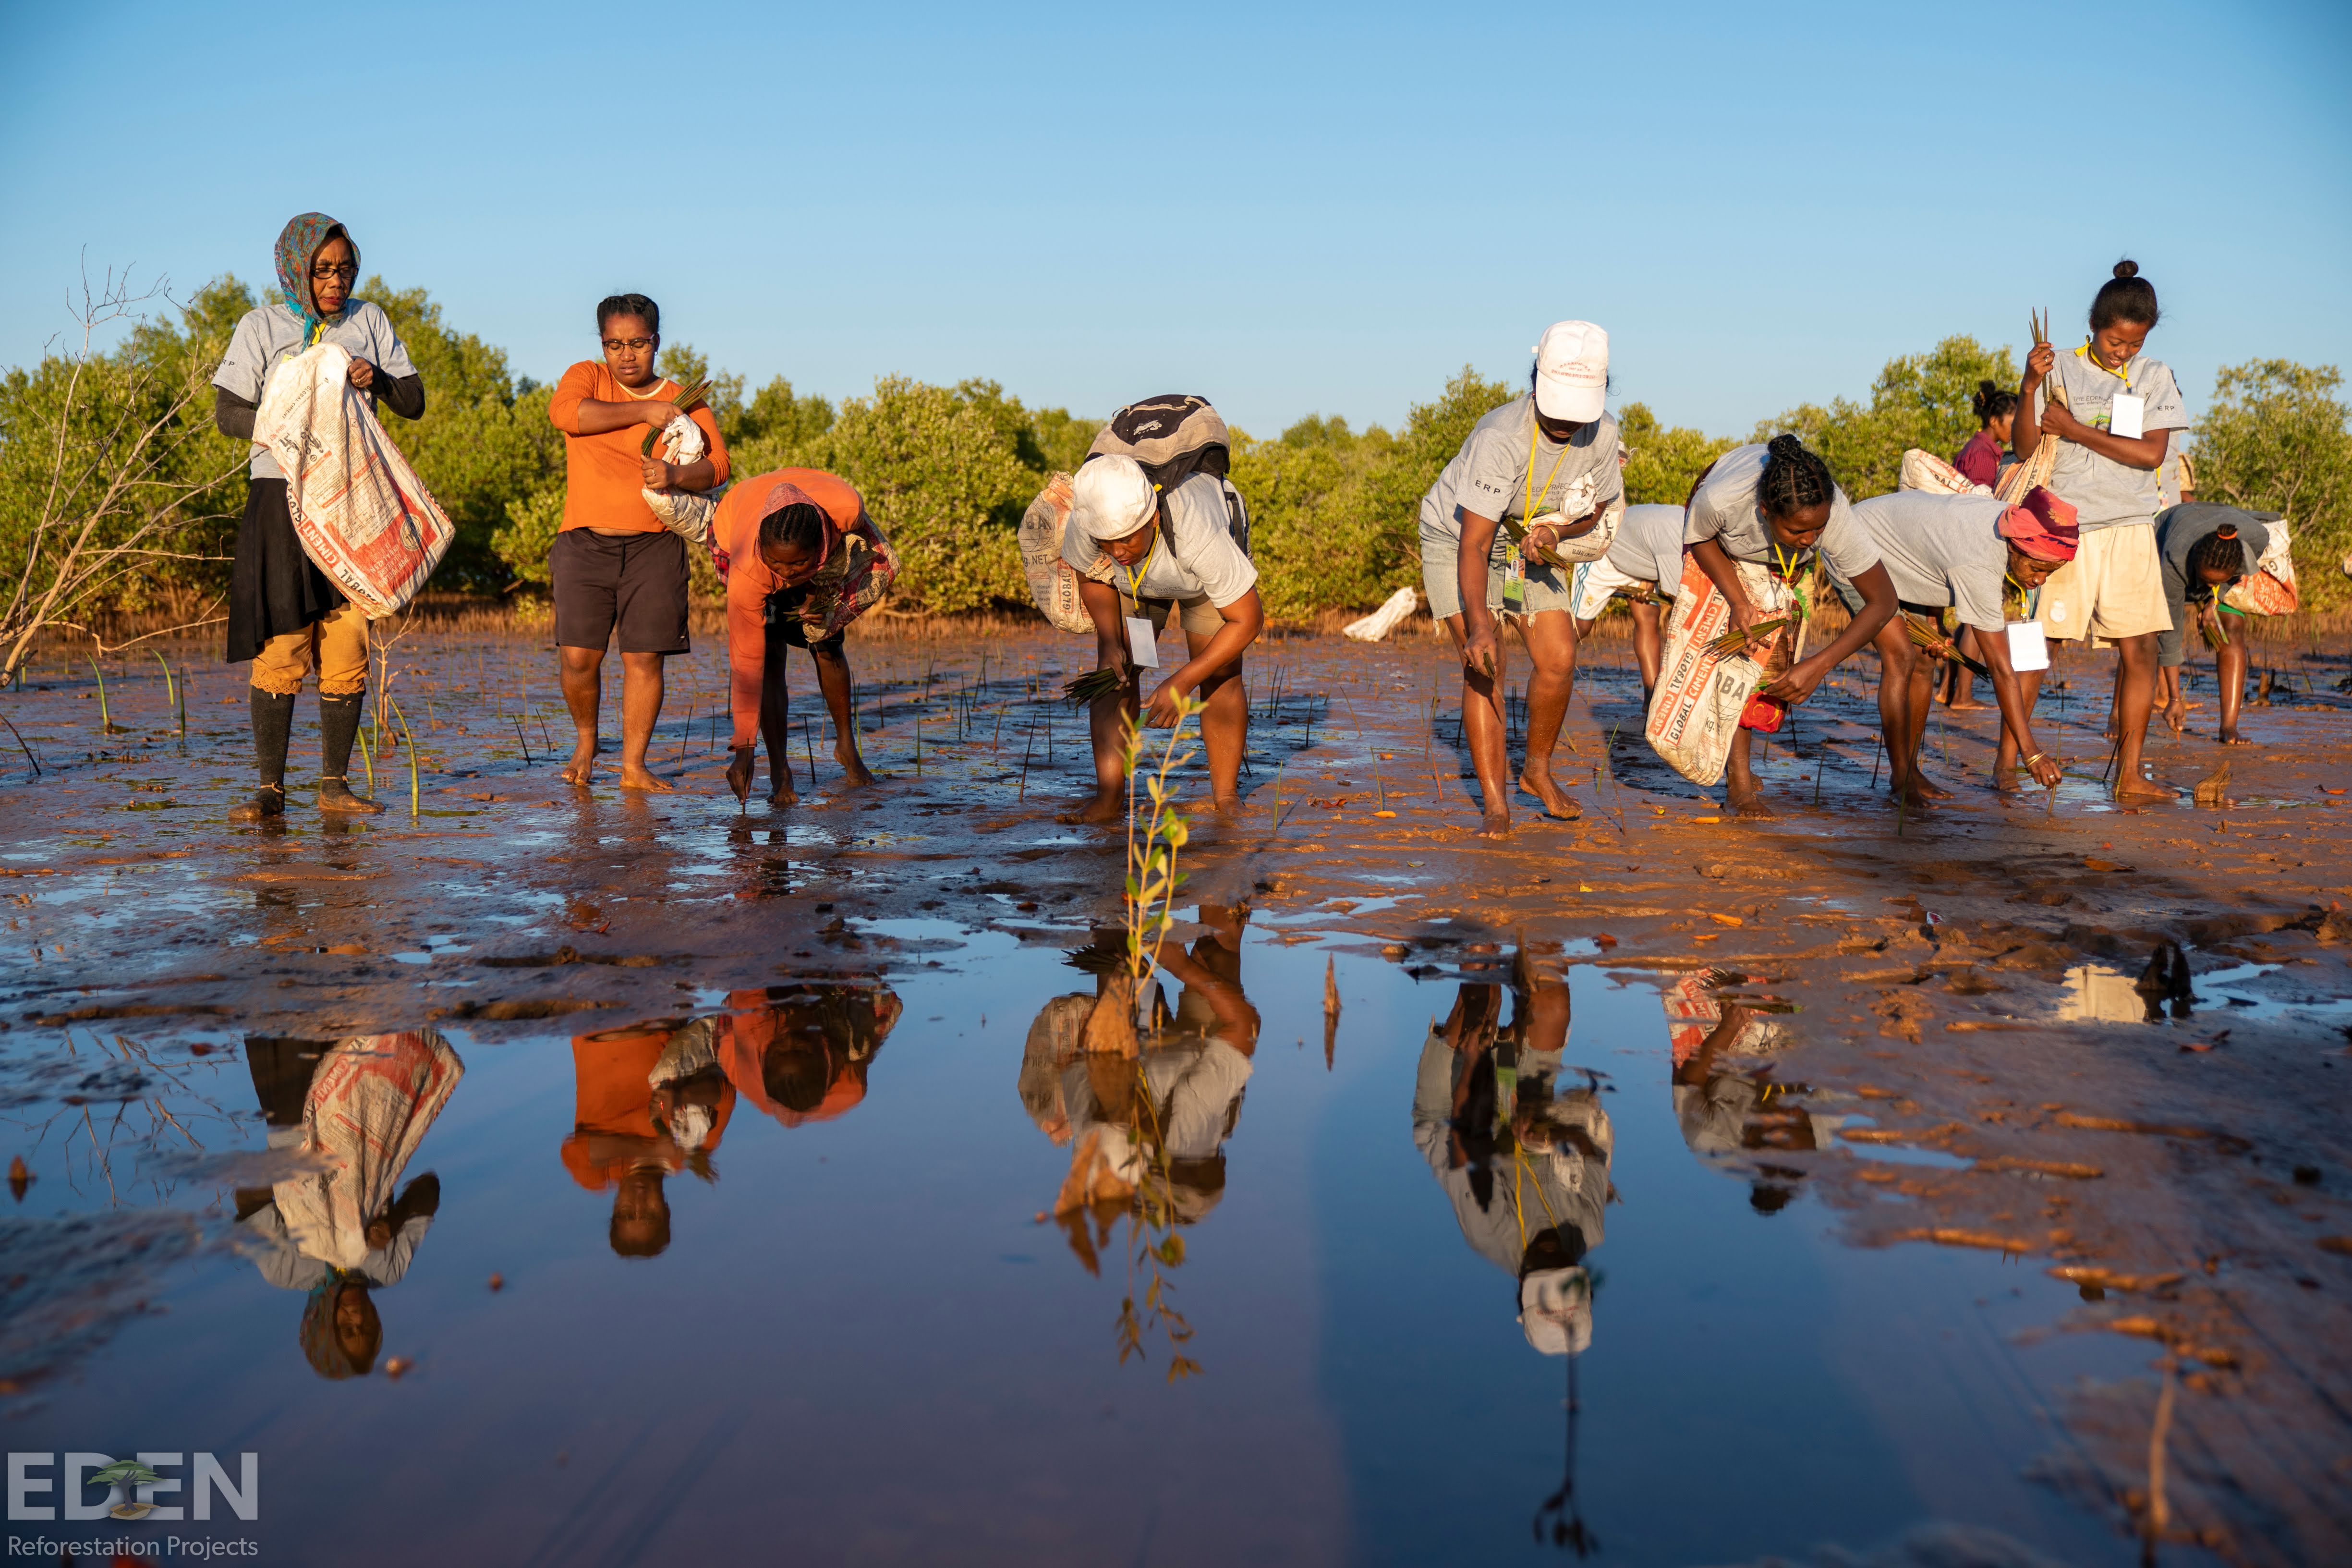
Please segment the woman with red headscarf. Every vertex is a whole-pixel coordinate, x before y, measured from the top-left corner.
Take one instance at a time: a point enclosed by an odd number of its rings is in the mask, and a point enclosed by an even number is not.
[[[810,652],[836,735],[835,753],[850,788],[873,783],[860,754],[852,718],[853,687],[845,650],[845,627],[887,594],[898,569],[898,558],[850,483],[820,469],[785,468],[740,481],[719,506],[712,531],[713,557],[726,583],[730,700],[733,721],[728,783],[740,800],[747,799],[753,770],[754,727],[766,742],[771,769],[770,805],[791,805],[798,798],[790,781],[785,652],[798,647]]]
[[[1881,628],[1874,640],[1881,661],[1879,703],[1892,790],[1915,811],[1950,792],[1925,779],[1918,765],[1937,659],[1913,642],[1910,626],[1939,627],[1942,609],[1956,606],[1961,625],[1972,628],[2003,718],[1994,787],[2011,788],[2011,772],[2018,756],[2041,785],[2055,787],[2060,764],[2036,742],[2031,723],[2040,679],[2039,668],[2021,672],[2013,663],[2005,605],[2007,584],[2029,592],[2076,554],[2080,542],[2073,507],[2046,489],[2035,488],[2014,508],[1992,497],[1906,489],[1855,503],[1852,515],[1866,531],[1895,586],[1900,612]]]

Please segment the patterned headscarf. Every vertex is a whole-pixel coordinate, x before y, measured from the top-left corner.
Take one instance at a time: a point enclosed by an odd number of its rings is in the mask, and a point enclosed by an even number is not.
[[[310,273],[316,255],[332,238],[341,237],[351,244],[352,266],[356,268],[360,260],[357,244],[341,224],[323,213],[310,212],[297,216],[284,226],[275,247],[275,262],[281,299],[302,323],[306,344],[318,339],[325,322],[313,307]]]
[[[2026,554],[2041,561],[2063,563],[2074,560],[2079,552],[2080,537],[2076,508],[2046,489],[2038,486],[2029,490],[2020,505],[2008,508],[1998,527],[1999,534]]]

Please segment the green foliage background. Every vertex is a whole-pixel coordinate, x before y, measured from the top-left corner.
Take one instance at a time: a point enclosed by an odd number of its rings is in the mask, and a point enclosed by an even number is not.
[[[754,391],[720,371],[711,398],[739,479],[785,465],[830,468],[856,485],[906,560],[894,610],[947,613],[1026,605],[1013,532],[1022,511],[1050,473],[1076,467],[1099,426],[1062,408],[1031,408],[991,381],[940,387],[893,375],[837,406],[778,377]],[[1519,391],[1465,368],[1394,431],[1310,416],[1267,440],[1235,432],[1233,477],[1253,509],[1255,552],[1269,612],[1287,619],[1369,607],[1419,578],[1418,501],[1478,417]],[[545,417],[551,389],[514,372],[502,350],[450,324],[425,292],[372,279],[359,290],[390,313],[427,384],[425,417],[390,427],[459,529],[438,585],[488,594],[541,584],[563,502],[563,440]],[[2194,437],[2201,496],[2290,514],[2305,605],[2326,609],[2352,601],[2339,562],[2352,543],[2352,441],[2337,370],[2261,360],[2227,369]],[[1976,428],[1969,404],[1980,378],[2013,387],[2019,373],[2011,352],[1956,336],[1886,364],[1864,399],[1801,405],[1759,425],[1748,439],[1792,430],[1824,455],[1847,491],[1859,498],[1894,489],[1902,451],[1915,446],[1948,458]],[[148,367],[148,390],[208,375],[253,294],[227,277],[201,289],[173,320],[149,322],[85,372],[94,404],[67,436],[69,455],[105,422],[110,388],[130,396],[134,367]],[[206,426],[186,431],[172,458],[188,473],[233,472],[181,507],[188,554],[123,585],[112,608],[132,610],[219,592],[242,499],[235,450]],[[68,362],[54,356],[0,376],[0,570],[22,562],[26,531],[56,465],[55,417]],[[1630,500],[1680,504],[1696,476],[1735,440],[1662,423],[1638,402],[1622,409]],[[664,372],[688,383],[713,371],[707,356],[681,343],[664,351]],[[705,563],[697,569],[706,592],[718,588]]]

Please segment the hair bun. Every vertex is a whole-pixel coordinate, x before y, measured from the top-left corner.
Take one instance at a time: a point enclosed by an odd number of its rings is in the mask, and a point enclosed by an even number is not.
[[[2136,262],[2127,258],[2117,262],[2113,268],[2113,277],[2121,279],[2136,278],[2139,270]]]
[[[1786,433],[1773,437],[1768,444],[1768,454],[1787,460],[1794,460],[1803,455],[1804,448],[1801,438],[1797,435]]]

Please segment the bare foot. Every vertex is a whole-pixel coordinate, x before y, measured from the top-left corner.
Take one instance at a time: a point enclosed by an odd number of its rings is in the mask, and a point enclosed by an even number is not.
[[[1994,706],[1969,699],[1964,699],[1946,703],[1948,710],[1955,712],[1968,712],[1986,710]]]
[[[1213,803],[1213,809],[1222,816],[1235,816],[1242,811],[1244,803],[1238,793],[1231,795],[1216,797]]]
[[[1952,794],[1950,790],[1938,784],[1922,773],[1914,773],[1913,783],[1917,792],[1926,797],[1936,798],[1949,798]]]
[[[1759,792],[1733,792],[1727,798],[1732,813],[1741,817],[1759,820],[1774,818],[1778,816],[1765,802]]]
[[[1908,784],[1894,792],[1902,802],[1907,812],[1917,812],[1931,809],[1935,805],[1937,796],[1948,795],[1949,792],[1929,784],[1927,781],[1915,776]]]
[[[1541,802],[1548,815],[1559,820],[1573,820],[1580,816],[1580,805],[1565,794],[1547,771],[1530,767],[1523,771],[1517,786]]]
[[[2125,780],[2117,784],[2113,797],[2118,801],[2148,801],[2157,800],[2170,801],[2177,798],[2175,791],[2146,780]]]
[[[853,748],[836,746],[835,755],[845,774],[844,788],[855,789],[871,785],[875,781],[874,776],[865,764],[859,753]]]
[[[1055,821],[1067,825],[1102,824],[1117,820],[1123,815],[1125,803],[1119,795],[1098,795],[1083,805],[1056,815]]]
[[[561,775],[564,782],[577,785],[586,785],[593,780],[597,746],[594,735],[585,735],[581,737],[571,758],[562,770]]]
[[[634,764],[623,763],[619,779],[620,788],[635,789],[655,793],[668,793],[674,790],[674,785],[650,773],[642,763]]]
[[[1476,830],[1475,837],[1491,839],[1508,838],[1511,831],[1510,821],[1507,812],[1490,812],[1484,816],[1480,828]]]
[[[2220,733],[2219,743],[2224,746],[2251,746],[2254,742],[2243,737],[2236,729],[2224,729]]]
[[[772,806],[789,806],[797,803],[799,796],[789,781],[777,783],[766,797],[767,804]]]

